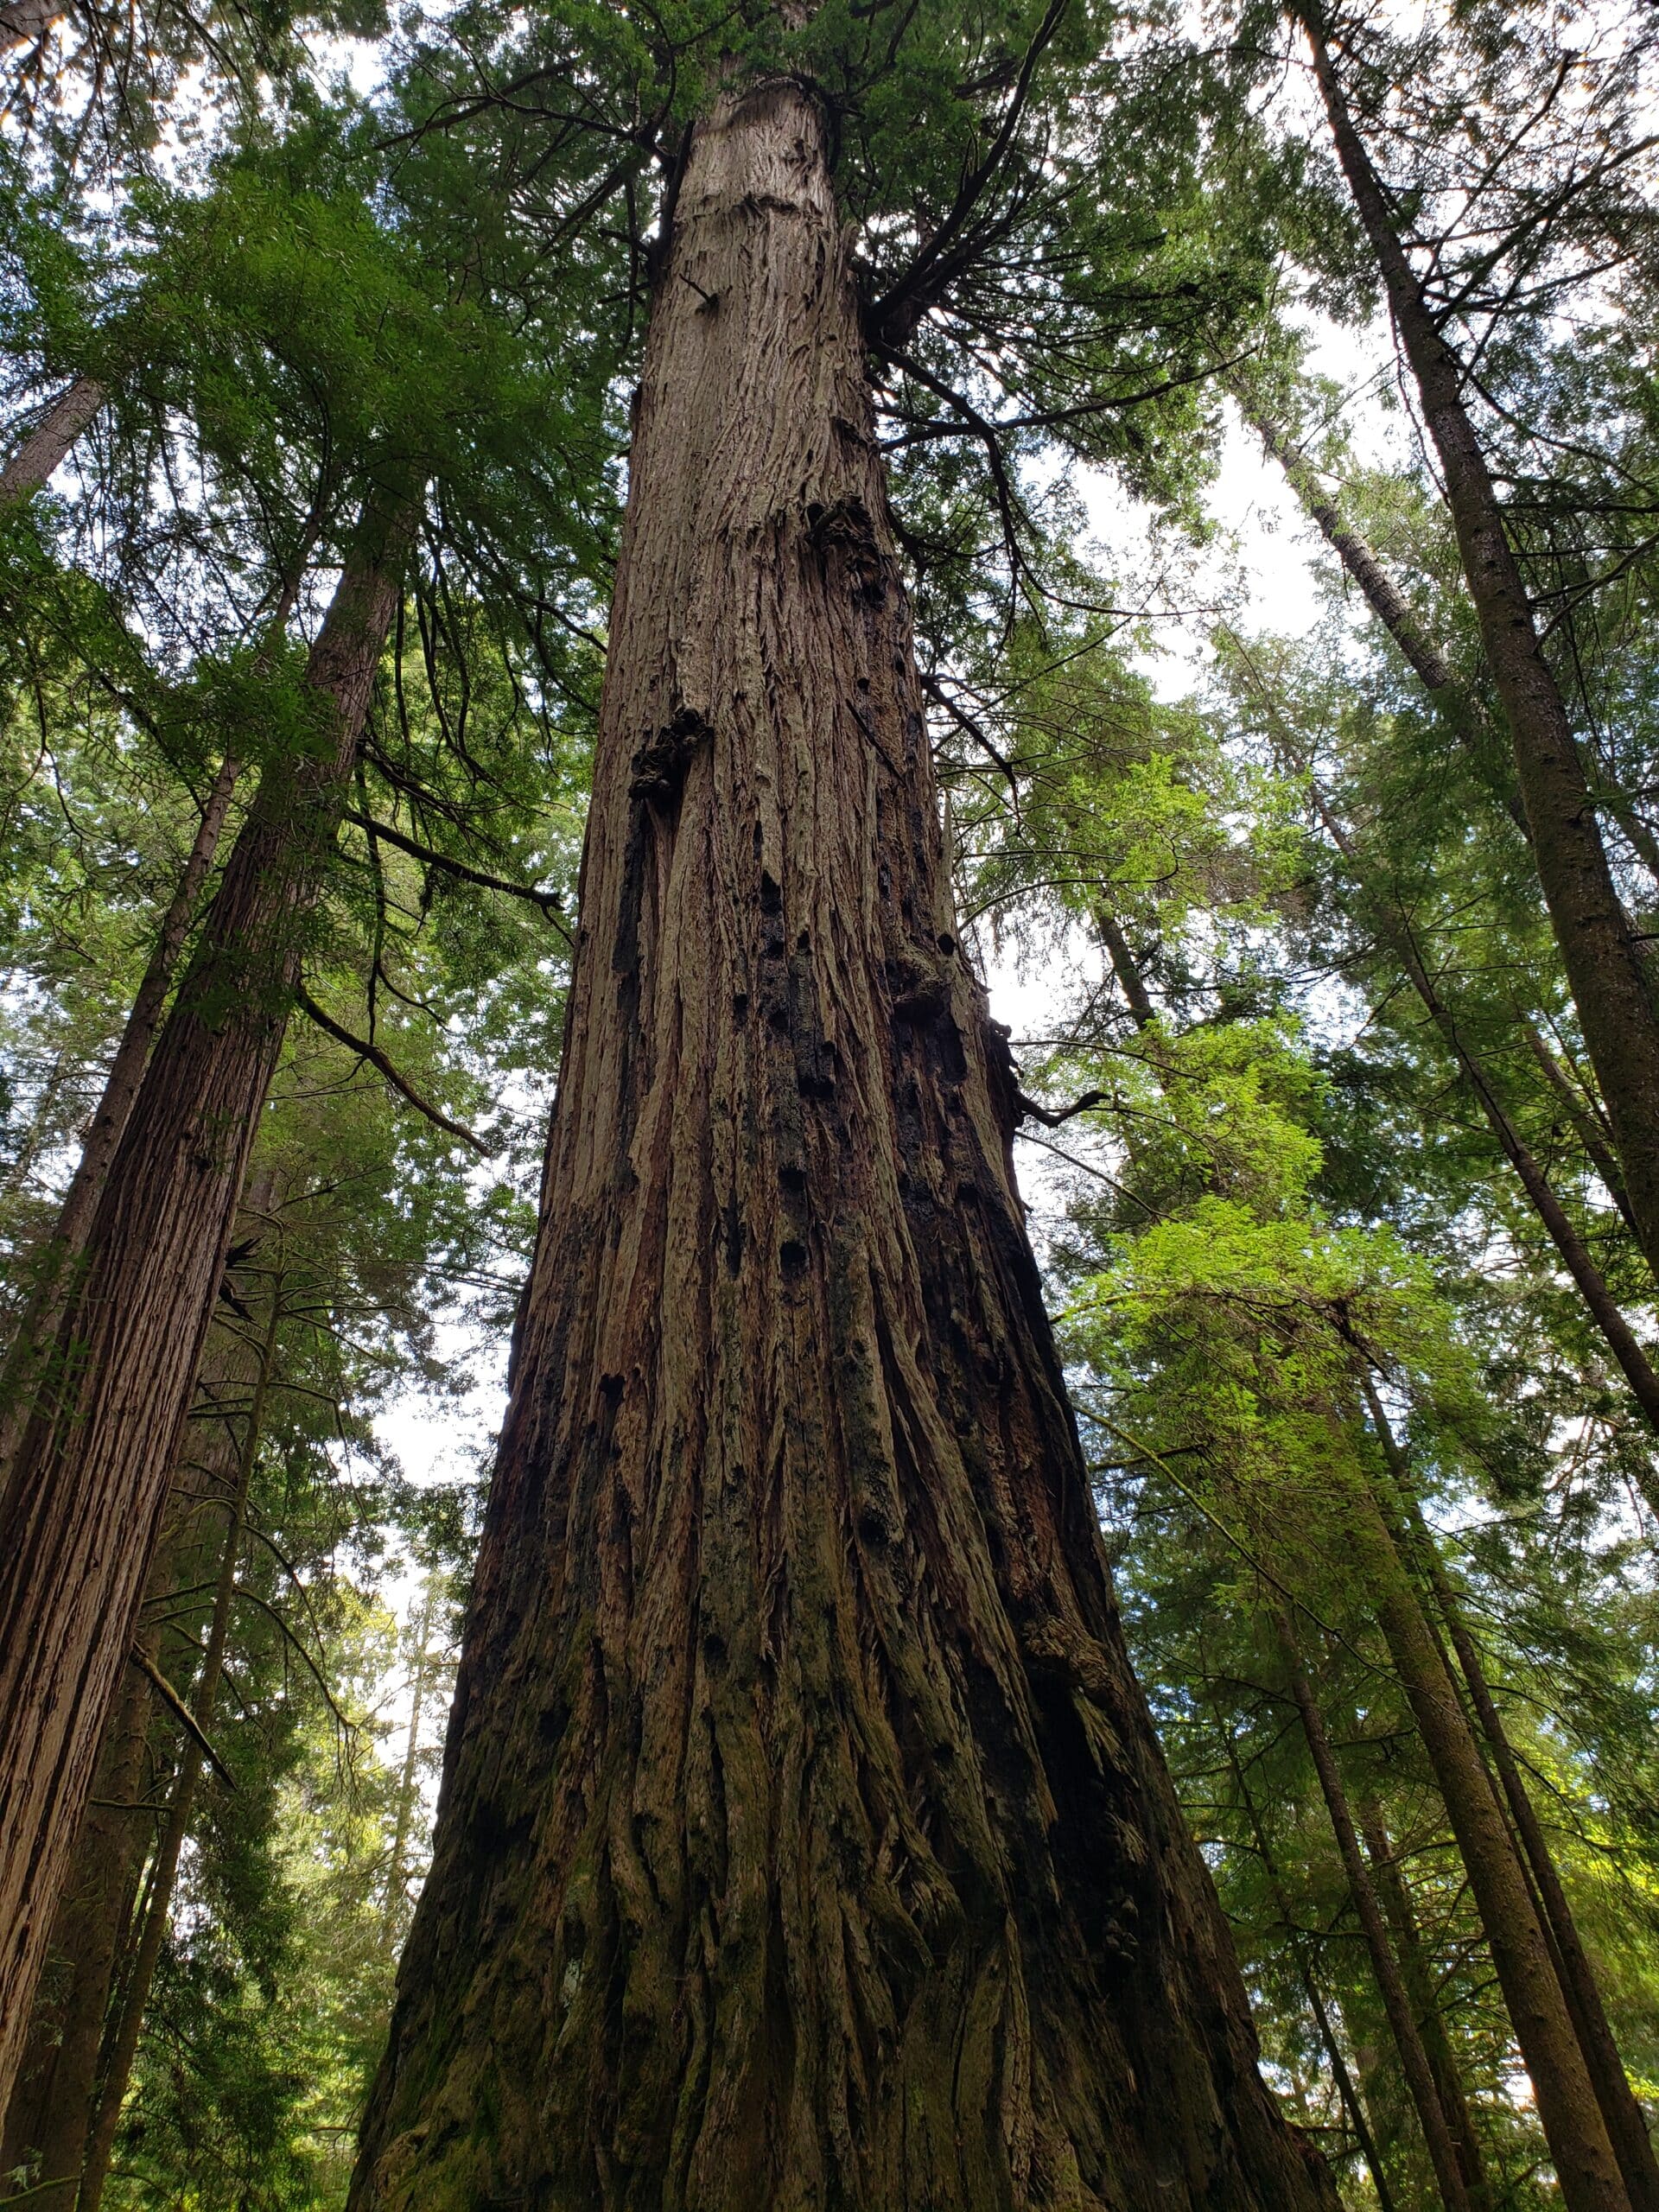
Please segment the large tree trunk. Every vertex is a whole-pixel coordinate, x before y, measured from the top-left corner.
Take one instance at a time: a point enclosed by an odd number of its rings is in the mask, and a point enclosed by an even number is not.
[[[1659,1271],[1659,1022],[1636,934],[1619,901],[1562,695],[1545,655],[1484,453],[1464,401],[1461,366],[1430,310],[1396,231],[1389,202],[1353,120],[1314,5],[1291,0],[1308,37],[1338,157],[1377,261],[1395,326],[1417,383],[1426,423],[1442,466],[1448,504],[1493,683],[1508,722],[1539,880],[1616,1140],[1637,1230],[1650,1263]]]
[[[35,1279],[14,1342],[0,1371],[0,1482],[26,1422],[41,1358],[47,1351],[143,1076],[151,1047],[218,845],[239,771],[235,760],[226,755],[209,791],[194,841],[166,911],[83,1144],[82,1153],[50,1236],[30,1261]]]
[[[168,1923],[181,1855],[190,1828],[203,1762],[200,1743],[194,1737],[184,1743],[167,1814],[162,1826],[132,1967],[124,1989],[86,2146],[77,2212],[99,2212],[149,1995]],[[253,1471],[257,1459],[283,1315],[281,1274],[270,1282],[270,1309],[232,1491],[208,1632],[191,1707],[200,1734],[211,1740],[229,1634]]]
[[[781,83],[727,97],[695,133],[646,350],[586,855],[582,928],[543,1212],[449,1739],[440,1827],[353,2193],[359,2211],[494,2202],[606,2212],[1198,2208],[1330,2206],[1329,2181],[1272,2109],[1225,1928],[1179,1811],[1123,1649],[1094,1514],[1008,1166],[1012,1080],[956,939],[909,621],[887,512],[849,270],[814,106]]]
[[[269,767],[228,863],[194,957],[159,1039],[111,1171],[57,1340],[54,1369],[24,1433],[0,1506],[0,2101],[9,2094],[33,1990],[151,1553],[175,1446],[219,1283],[245,1162],[282,1041],[307,924],[398,591],[408,530],[405,502],[374,502],[309,660],[318,721],[316,748]]]
[[[39,1990],[23,2061],[0,2135],[0,2177],[29,2172],[31,2200],[43,2212],[70,2212],[79,2187],[108,1999],[153,1823],[143,1800],[151,1711],[150,1685],[135,1666],[128,1669],[99,1762],[95,1799],[87,1808],[53,1929],[51,1964]]]

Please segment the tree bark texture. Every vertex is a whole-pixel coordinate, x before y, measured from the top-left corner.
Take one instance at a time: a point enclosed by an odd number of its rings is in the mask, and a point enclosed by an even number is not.
[[[86,1129],[82,1151],[51,1236],[35,1262],[38,1278],[0,1378],[0,1481],[15,1450],[28,1414],[39,1353],[52,1332],[136,1098],[202,890],[215,856],[239,770],[234,760],[226,755],[210,789],[193,846],[165,912],[94,1114]]]
[[[25,2054],[0,2135],[0,2177],[30,2173],[31,2200],[44,2212],[70,2212],[78,2191],[110,1993],[153,1824],[143,1808],[151,1709],[151,1693],[144,1675],[132,1666],[126,1672],[99,1761],[94,1802],[88,1804],[54,1920],[50,1966],[37,1996]]]
[[[1393,317],[1419,389],[1426,423],[1440,460],[1451,515],[1494,684],[1508,722],[1539,880],[1611,1125],[1640,1240],[1650,1263],[1659,1272],[1659,1021],[1637,938],[1618,895],[1562,694],[1544,652],[1484,454],[1464,400],[1461,366],[1429,308],[1396,230],[1389,202],[1355,124],[1315,9],[1299,0],[1294,10],[1306,32],[1339,160],[1377,260]]]
[[[157,1844],[132,1969],[124,1988],[86,2145],[77,2212],[99,2212],[157,1962],[168,1929],[181,1854],[189,1831],[204,1758],[199,1741],[187,1738]],[[252,1476],[258,1453],[283,1317],[281,1276],[272,1281],[268,1321],[238,1459],[205,1650],[190,1706],[200,1732],[211,1739],[230,1628]]]
[[[105,385],[96,378],[81,375],[63,391],[0,470],[0,509],[29,497],[48,482],[102,406],[107,395]],[[0,46],[24,42],[38,35],[62,10],[24,0],[24,5],[0,9]]]
[[[1374,1586],[1376,1618],[1408,1699],[1461,1855],[1554,2164],[1566,2212],[1631,2212],[1628,2196],[1522,1867],[1451,1675],[1378,1506],[1363,1507],[1356,1534]]]
[[[371,511],[310,657],[307,681],[316,699],[315,748],[267,769],[205,922],[198,949],[159,1038],[110,1172],[47,1376],[0,1500],[0,2101],[9,2094],[42,1955],[153,1548],[177,1442],[220,1277],[248,1154],[281,1045],[308,924],[397,594],[407,537],[407,506],[393,500]]]
[[[1011,1177],[1012,1072],[956,941],[920,690],[877,450],[853,288],[816,109],[792,85],[728,94],[695,133],[652,319],[610,641],[572,996],[542,1217],[451,1726],[438,1833],[353,2189],[357,2212],[520,2202],[550,2212],[753,2212],[1331,2207],[1329,2179],[1271,2106],[1224,1923],[1179,1811],[1121,1640],[1092,1505]]]

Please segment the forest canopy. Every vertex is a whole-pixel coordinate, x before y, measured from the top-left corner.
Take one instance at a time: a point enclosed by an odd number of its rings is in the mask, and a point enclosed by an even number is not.
[[[56,2211],[1659,2211],[1659,35],[1645,7],[1240,0],[523,0],[0,3],[0,2201]]]

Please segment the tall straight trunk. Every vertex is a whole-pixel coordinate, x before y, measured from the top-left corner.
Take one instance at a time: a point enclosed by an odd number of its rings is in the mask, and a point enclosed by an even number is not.
[[[1123,1649],[1095,1515],[1011,1176],[1012,1071],[957,942],[907,610],[888,517],[850,270],[817,109],[795,85],[728,92],[694,132],[645,350],[584,865],[582,918],[538,1240],[467,1634],[432,1868],[405,1952],[390,2050],[372,2095],[352,2202],[365,2209],[521,2201],[573,2212],[1034,2209],[1331,2207],[1330,2181],[1268,2098],[1228,1933],[1182,1819]]]
[[[1586,1156],[1628,1227],[1634,1229],[1634,1221],[1618,1162],[1611,1149],[1608,1131],[1598,1111],[1599,1102],[1586,1096],[1530,1019],[1523,1022],[1523,1037],[1528,1049],[1577,1134]]]
[[[1424,635],[1394,576],[1363,534],[1346,524],[1308,456],[1246,391],[1236,380],[1229,387],[1271,458],[1278,463],[1294,493],[1430,695],[1447,694],[1452,688],[1452,674],[1440,649]]]
[[[1659,1432],[1659,1380],[1578,1230],[1499,1097],[1479,1058],[1467,1047],[1455,1019],[1427,971],[1407,917],[1384,901],[1380,903],[1383,931],[1408,981],[1466,1082],[1524,1192],[1650,1427]],[[1339,851],[1352,863],[1352,841],[1315,784],[1313,791],[1320,817]],[[1659,1484],[1650,1483],[1645,1493],[1659,1511]]]
[[[1287,1617],[1278,1611],[1275,1626],[1289,1685],[1321,1789],[1377,1988],[1446,2212],[1469,2212],[1475,2203],[1427,2050],[1363,1853],[1335,1753]]]
[[[191,1735],[182,1745],[173,1793],[160,1834],[131,1970],[124,1985],[86,2151],[77,2212],[99,2212],[153,1979],[168,1927],[181,1853],[191,1824],[204,1758],[198,1738]],[[226,1528],[202,1663],[190,1705],[199,1729],[211,1739],[227,1644],[250,1493],[275,1366],[283,1311],[280,1276],[271,1285],[270,1311],[226,1515]]]
[[[1634,2212],[1659,2212],[1659,2167],[1648,2125],[1623,2064],[1598,1983],[1530,1793],[1527,1789],[1483,1662],[1430,1531],[1423,1521],[1406,1459],[1374,1388],[1368,1381],[1365,1392],[1370,1416],[1417,1539],[1417,1549],[1498,1777],[1500,1789],[1536,1889],[1561,1986]]]
[[[79,1162],[50,1236],[33,1262],[36,1281],[0,1376],[0,1481],[26,1423],[41,1358],[54,1330],[135,1101],[205,882],[214,859],[239,770],[227,753],[208,793],[194,841],[165,912],[95,1112],[87,1128]]]
[[[1451,676],[1438,650],[1420,628],[1392,575],[1363,537],[1343,525],[1338,509],[1321,488],[1316,470],[1294,443],[1236,386],[1232,387],[1269,454],[1281,463],[1292,486],[1357,585],[1379,620],[1388,629],[1431,696],[1442,701],[1453,691]],[[1611,1133],[1599,1123],[1594,1108],[1586,1103],[1529,1018],[1524,1021],[1524,1038],[1548,1084],[1564,1105],[1590,1159],[1629,1227],[1636,1227],[1619,1167],[1608,1145]],[[1531,836],[1518,798],[1511,786],[1502,794],[1504,805],[1524,836]],[[1456,727],[1467,738],[1467,717],[1459,716]]]
[[[1344,2109],[1372,2182],[1380,2212],[1396,2212],[1384,2166],[1361,2098],[1313,1972],[1302,1930],[1297,1923],[1272,1847],[1230,1728],[1217,1707],[1214,1714],[1226,1745],[1228,1761],[1235,1787],[1246,1812],[1257,1855],[1296,1957],[1299,1976]]]
[[[1546,658],[1493,483],[1464,399],[1460,364],[1431,312],[1394,225],[1389,203],[1352,118],[1314,6],[1293,0],[1293,10],[1306,32],[1339,161],[1378,264],[1395,323],[1419,388],[1426,423],[1440,461],[1451,513],[1494,685],[1508,721],[1538,876],[1602,1096],[1606,1103],[1638,1235],[1651,1264],[1659,1271],[1659,1022],[1636,936],[1619,901],[1562,694]]]
[[[382,1924],[389,1946],[406,1907],[407,1853],[418,1790],[418,1759],[434,1605],[432,1586],[429,1583],[411,1625],[414,1649],[410,1690],[410,1711],[399,1784]]]
[[[1361,1569],[1369,1578],[1375,1614],[1407,1696],[1460,1853],[1535,2097],[1567,2212],[1632,2212],[1630,2204],[1528,1885],[1452,1678],[1380,1508],[1368,1495],[1357,1500],[1354,1532]]]
[[[307,928],[400,585],[410,512],[402,497],[372,501],[308,665],[317,721],[316,748],[268,767],[205,922],[198,949],[159,1038],[111,1168],[57,1338],[55,1373],[27,1424],[0,1506],[0,2100],[9,2094],[35,1981],[153,1547],[174,1455],[223,1266],[245,1162],[280,1048]]]
[[[151,1714],[150,1686],[136,1666],[127,1672],[98,1764],[95,1801],[88,1805],[53,1928],[50,1976],[39,1993],[23,2063],[0,2133],[0,2177],[29,2172],[30,2202],[44,2212],[71,2212],[78,2190],[91,2115],[91,2103],[110,1992],[154,1823],[142,1803]]]
[[[154,1765],[146,1753],[160,1732],[169,1743],[177,1734],[177,1719],[153,1698],[146,1674],[137,1664],[128,1669],[102,1751],[93,1797],[87,1807],[53,1929],[50,1967],[37,1997],[17,2085],[0,2132],[0,2174],[23,2168],[36,2171],[41,2212],[70,2212],[79,2185],[93,2122],[99,2063],[112,1998],[130,1938],[141,1874],[166,1803],[142,1802]],[[172,1488],[165,1532],[152,1564],[137,1643],[170,1680],[186,1680],[197,1656],[194,1638],[161,1632],[150,1624],[170,1609],[176,1592],[218,1573],[222,1523],[207,1544],[200,1523],[211,1505],[219,1512],[236,1494],[247,1404],[257,1382],[258,1352],[222,1330],[210,1338],[192,1429],[207,1423],[203,1447],[181,1455]],[[226,1391],[243,1400],[241,1409],[220,1421]]]
[[[1425,1956],[1407,1881],[1395,1855],[1382,1808],[1374,1798],[1362,1799],[1357,1808],[1358,1825],[1401,1973],[1471,2205],[1482,2206],[1490,2202],[1483,2158],[1456,2056],[1439,2006],[1428,1961]]]
[[[46,484],[99,410],[108,393],[105,386],[95,378],[79,376],[54,403],[35,429],[28,434],[0,471],[0,510],[30,495]],[[0,9],[0,45],[5,44],[5,10]],[[41,11],[47,20],[58,10]]]

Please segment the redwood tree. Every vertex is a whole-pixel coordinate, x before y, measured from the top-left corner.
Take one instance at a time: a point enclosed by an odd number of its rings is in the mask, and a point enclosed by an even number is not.
[[[283,1037],[308,925],[397,596],[410,528],[406,493],[372,499],[305,671],[318,726],[311,751],[271,762],[232,850],[195,955],[140,1085],[86,1239],[78,1281],[58,1320],[41,1389],[0,1498],[0,2103],[8,2096],[28,2024],[31,1998],[153,1549],[174,1455],[221,1275],[246,1161]]]
[[[366,2117],[355,2206],[761,2207],[1312,2207],[1333,2202],[1325,2173],[1272,2110],[1226,1929],[1179,1811],[1123,1649],[1096,1522],[1009,1164],[1017,1097],[1005,1046],[957,942],[906,604],[874,429],[866,347],[820,107],[792,77],[725,89],[692,133],[661,252],[634,433],[583,880],[582,919],[542,1214],[451,1729],[434,1867],[405,1958],[392,2038]]]

